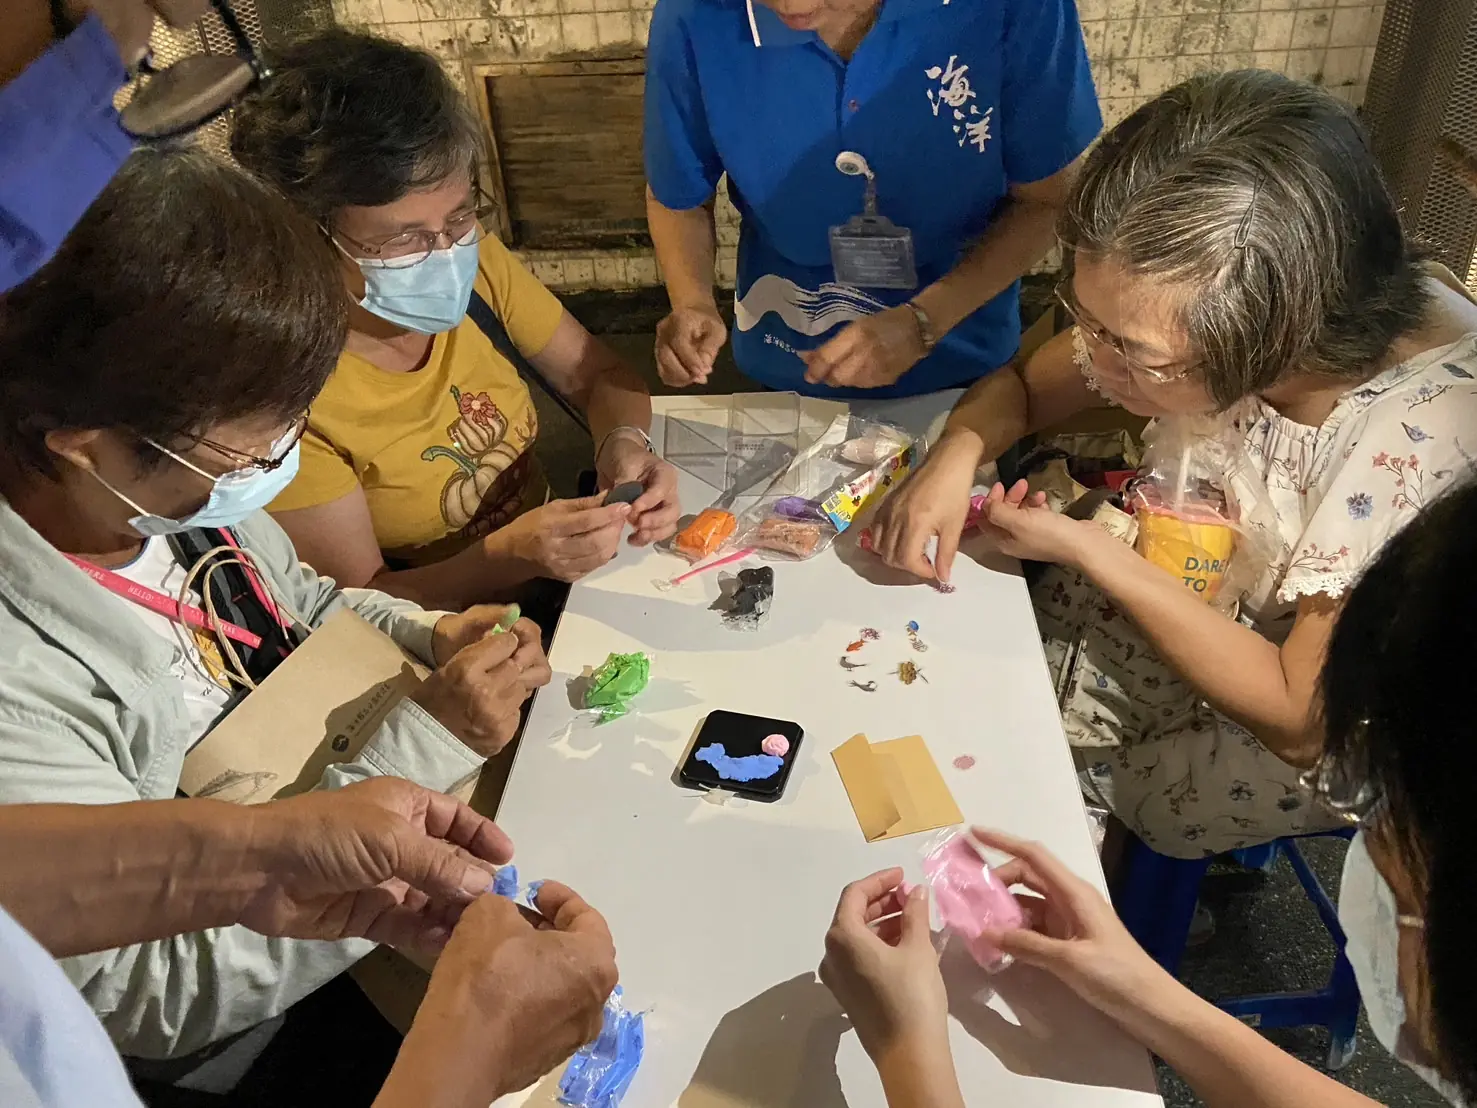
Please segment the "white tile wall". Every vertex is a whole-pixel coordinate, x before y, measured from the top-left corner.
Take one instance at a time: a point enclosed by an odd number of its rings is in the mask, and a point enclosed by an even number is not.
[[[1371,0],[1078,0],[1078,9],[1105,119],[1109,127],[1127,116],[1138,105],[1198,71],[1246,67],[1268,68],[1322,83],[1353,103],[1361,103],[1385,5]],[[653,0],[332,0],[340,23],[364,27],[431,50],[443,58],[460,86],[465,84],[464,62],[533,59],[645,45]],[[580,253],[532,253],[525,257],[543,282],[560,289],[643,287],[657,283],[660,275],[649,251]],[[738,232],[737,213],[721,198],[717,212],[719,251],[717,277],[731,286]]]

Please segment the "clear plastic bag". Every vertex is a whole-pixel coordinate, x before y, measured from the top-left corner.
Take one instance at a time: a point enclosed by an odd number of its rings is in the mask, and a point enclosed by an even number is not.
[[[934,922],[964,943],[974,960],[989,972],[1005,969],[1012,959],[983,937],[986,931],[1009,931],[1026,925],[1026,915],[1015,897],[997,876],[972,836],[956,828],[932,835],[923,848],[924,881],[930,887]]]
[[[1263,482],[1252,477],[1242,434],[1233,412],[1212,416],[1178,416],[1159,419],[1145,429],[1144,467],[1128,488],[1125,499],[1137,522],[1136,551],[1180,580],[1195,594],[1223,611],[1233,611],[1243,596],[1253,588],[1274,557],[1275,518]]]
[[[882,499],[921,462],[926,446],[893,425],[849,416],[841,416],[776,479],[768,494],[740,517],[732,542],[737,546],[753,547],[765,553],[803,561],[824,551],[862,512]]]
[[[738,498],[757,489],[762,495],[771,490],[789,469],[795,457],[795,451],[785,442],[775,438],[759,443],[738,469],[726,489],[719,497],[672,537],[662,548],[697,562],[734,546],[732,541],[739,522],[732,509]]]

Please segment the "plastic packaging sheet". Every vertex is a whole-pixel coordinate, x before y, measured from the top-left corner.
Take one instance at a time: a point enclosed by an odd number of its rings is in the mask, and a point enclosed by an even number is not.
[[[1244,438],[1234,412],[1213,416],[1175,416],[1157,420],[1146,429],[1143,467],[1125,497],[1139,524],[1135,547],[1142,556],[1183,581],[1186,587],[1221,610],[1230,611],[1253,589],[1275,556],[1276,520],[1262,481],[1256,478],[1244,448]]]
[[[739,518],[733,543],[794,559],[807,559],[824,551],[864,510],[882,499],[922,461],[924,446],[893,425],[839,415],[819,438],[806,449],[774,483],[769,493]]]
[[[575,1108],[618,1108],[634,1078],[644,1054],[644,1013],[630,1011],[625,1005],[622,991],[618,986],[605,1005],[602,1030],[594,1042],[584,1047],[572,1057],[560,1082],[560,1103]]]
[[[982,936],[985,931],[1004,931],[1023,927],[1026,921],[1024,913],[1014,896],[995,874],[972,837],[956,829],[937,833],[928,840],[923,849],[924,880],[932,892],[932,906],[938,921],[951,935],[961,940],[977,963],[992,972],[1005,968],[1012,960]]]
[[[599,723],[606,723],[629,713],[631,700],[646,688],[650,673],[650,660],[645,654],[637,652],[627,654],[613,653],[592,673],[584,697],[584,707],[599,712]]]

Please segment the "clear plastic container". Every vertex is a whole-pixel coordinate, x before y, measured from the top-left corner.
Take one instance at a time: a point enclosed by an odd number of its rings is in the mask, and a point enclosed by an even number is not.
[[[801,409],[800,398],[796,393],[737,394],[724,400],[717,398],[708,404],[669,410],[664,419],[662,457],[715,489],[730,489],[743,473],[745,466],[762,457],[774,458],[776,448],[783,448],[792,459],[800,450]]]

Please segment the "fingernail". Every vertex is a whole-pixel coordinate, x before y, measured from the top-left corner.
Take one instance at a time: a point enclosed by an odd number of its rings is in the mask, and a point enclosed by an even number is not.
[[[910,902],[915,901],[921,901],[927,898],[927,887],[924,885],[917,885],[908,893],[908,899]]]
[[[467,866],[461,884],[463,891],[472,897],[480,896],[488,892],[493,882],[493,874],[479,867]]]

